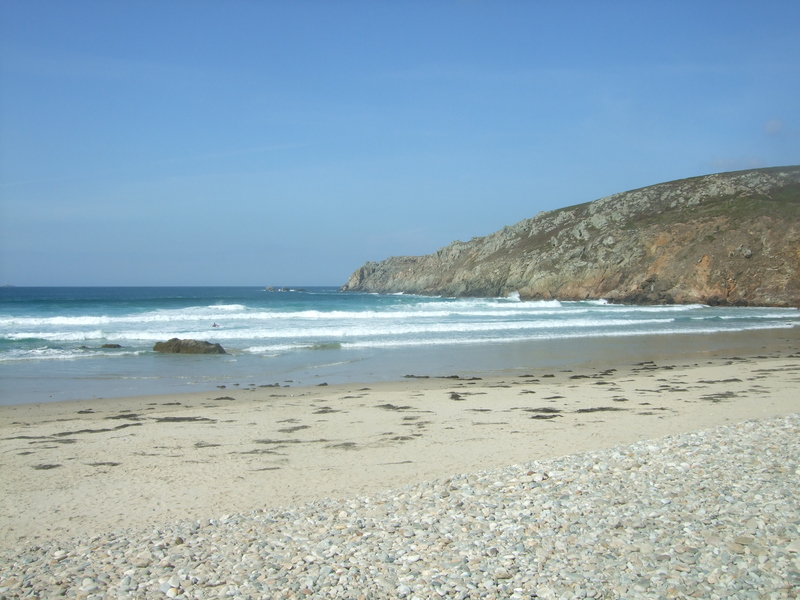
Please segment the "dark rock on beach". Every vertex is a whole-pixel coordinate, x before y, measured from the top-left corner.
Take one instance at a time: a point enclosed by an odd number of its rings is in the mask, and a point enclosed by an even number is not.
[[[104,344],[100,347],[103,348],[111,348],[116,349],[121,348],[123,347],[119,344],[116,344],[111,343],[107,344]]]
[[[380,262],[368,262],[354,272],[341,291],[392,293],[399,292],[457,297],[503,297],[518,294],[520,299],[549,299],[570,300],[603,299],[613,302],[644,304],[699,303],[727,306],[800,306],[800,165],[715,174],[663,183],[552,211],[547,211],[491,234],[464,242],[456,241],[430,255],[393,257]]]
[[[177,338],[173,338],[165,342],[157,342],[152,349],[157,352],[166,353],[197,354],[226,354],[224,348],[218,343],[188,339],[182,340]]]

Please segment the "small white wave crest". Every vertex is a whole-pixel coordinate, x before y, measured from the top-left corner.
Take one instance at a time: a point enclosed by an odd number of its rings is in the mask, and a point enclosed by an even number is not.
[[[45,347],[30,349],[15,349],[0,355],[0,362],[5,362],[39,360],[59,360],[66,361],[86,358],[107,357],[136,356],[141,354],[141,351],[121,350],[111,351],[86,348],[87,349],[62,349]]]

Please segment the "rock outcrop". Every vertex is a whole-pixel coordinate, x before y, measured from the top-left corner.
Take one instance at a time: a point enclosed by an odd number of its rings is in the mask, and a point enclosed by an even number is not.
[[[224,348],[218,343],[212,343],[205,341],[201,341],[190,339],[185,339],[173,338],[165,342],[157,342],[152,349],[157,352],[166,353],[197,354],[226,354]]]
[[[517,292],[522,299],[547,299],[576,300],[604,298],[615,303],[704,303],[714,305],[800,306],[800,165],[717,174],[669,182],[614,195],[587,203],[542,213],[487,236],[466,242],[457,241],[429,256],[393,257],[379,263],[369,262],[355,271],[341,290],[389,293],[403,292],[427,295],[501,297]]]

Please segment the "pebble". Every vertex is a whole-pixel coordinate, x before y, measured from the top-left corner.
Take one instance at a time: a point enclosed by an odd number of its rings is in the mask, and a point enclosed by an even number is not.
[[[679,598],[778,599],[800,597],[800,414],[748,422],[600,451],[429,481],[366,497],[311,502],[304,505],[150,528],[111,532],[99,536],[47,542],[0,552],[0,598],[308,598],[445,598],[464,599],[595,598]]]

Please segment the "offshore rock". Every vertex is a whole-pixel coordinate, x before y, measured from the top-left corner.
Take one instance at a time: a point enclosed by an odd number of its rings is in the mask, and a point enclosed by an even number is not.
[[[592,202],[542,213],[489,235],[466,242],[456,241],[430,255],[393,257],[378,263],[370,261],[355,271],[341,290],[386,293],[407,293],[461,297],[503,297],[517,293],[521,299],[583,300],[604,298],[612,302],[648,304],[671,303],[701,303],[716,305],[800,306],[800,165],[716,174],[675,181],[612,195]]]
[[[165,342],[157,342],[152,349],[157,352],[166,353],[199,354],[226,354],[224,348],[218,343],[213,344],[209,342],[190,339],[181,340],[177,338],[173,338]]]

